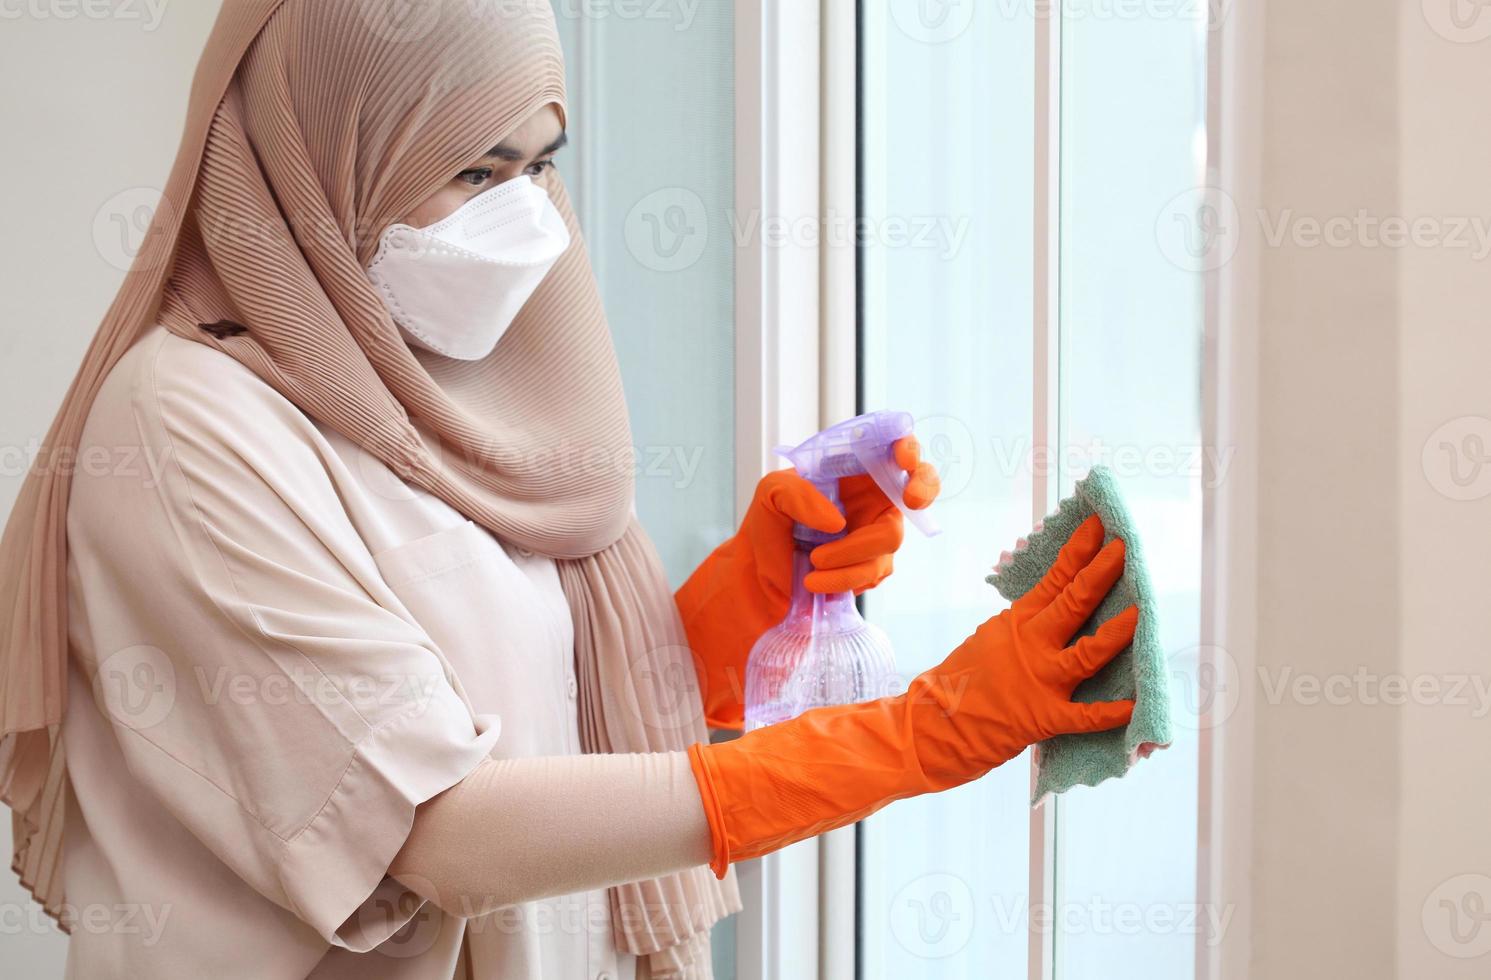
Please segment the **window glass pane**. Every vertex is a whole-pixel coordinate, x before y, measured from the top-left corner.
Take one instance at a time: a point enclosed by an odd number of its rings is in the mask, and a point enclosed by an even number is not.
[[[865,598],[867,614],[891,634],[901,672],[907,679],[938,662],[1004,602],[983,579],[999,555],[1031,523],[1031,314],[1033,23],[1018,5],[896,3],[863,4],[863,320],[863,408],[911,410],[926,451],[941,471],[945,489],[934,508],[943,535],[925,540],[909,528],[892,577]],[[901,801],[869,818],[861,827],[861,962],[866,979],[1024,977],[1027,960],[1029,768],[1023,756],[974,783],[944,794]]]
[[[1061,492],[1094,463],[1103,462],[1116,472],[1140,527],[1159,600],[1163,640],[1176,671],[1172,689],[1182,716],[1175,745],[1139,763],[1128,776],[1095,789],[1077,788],[1058,800],[1055,966],[1057,978],[1186,978],[1194,975],[1195,944],[1208,919],[1196,909],[1197,751],[1195,727],[1184,720],[1198,640],[1201,543],[1200,397],[1203,308],[1202,281],[1183,254],[1160,246],[1187,193],[1203,182],[1205,5],[1137,4],[1126,8],[1101,0],[1069,0],[1063,9],[1061,103],[1060,372]]]

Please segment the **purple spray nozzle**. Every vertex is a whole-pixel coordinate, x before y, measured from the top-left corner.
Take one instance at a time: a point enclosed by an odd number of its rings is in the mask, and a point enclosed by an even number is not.
[[[913,432],[913,418],[909,412],[879,411],[855,417],[825,429],[796,447],[778,446],[773,450],[788,459],[800,474],[843,511],[838,492],[838,479],[866,473],[915,527],[928,537],[941,532],[926,510],[913,510],[905,505],[902,494],[909,477],[895,462],[892,446],[897,440]],[[798,540],[816,544],[839,538],[843,533],[823,532],[798,524],[793,531]]]

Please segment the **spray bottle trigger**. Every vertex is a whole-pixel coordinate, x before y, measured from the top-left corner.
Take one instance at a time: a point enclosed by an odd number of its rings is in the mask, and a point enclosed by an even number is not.
[[[926,510],[912,509],[905,504],[903,494],[910,477],[881,446],[878,450],[874,446],[856,443],[851,448],[860,463],[881,490],[913,525],[927,537],[940,534],[941,528]]]

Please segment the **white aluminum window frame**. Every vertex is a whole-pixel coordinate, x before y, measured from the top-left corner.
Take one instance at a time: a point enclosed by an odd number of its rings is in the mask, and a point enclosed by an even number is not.
[[[1203,380],[1203,442],[1213,449],[1235,450],[1226,480],[1204,484],[1201,634],[1206,655],[1226,650],[1237,670],[1239,691],[1213,692],[1206,715],[1199,719],[1198,856],[1198,902],[1214,909],[1231,909],[1230,927],[1215,946],[1197,943],[1196,980],[1250,980],[1252,919],[1250,873],[1255,723],[1253,699],[1245,695],[1256,665],[1258,498],[1257,459],[1245,449],[1257,445],[1260,244],[1255,236],[1240,236],[1232,259],[1206,275]],[[1207,184],[1227,191],[1244,214],[1261,199],[1264,8],[1261,4],[1211,4],[1207,60]],[[1214,676],[1223,667],[1213,659]]]
[[[818,219],[822,205],[819,183],[807,175],[822,173],[820,122],[820,27],[818,5],[797,0],[737,0],[735,11],[735,226],[758,230],[747,242],[738,242],[735,269],[735,403],[736,513],[743,515],[760,477],[782,465],[772,452],[774,444],[797,440],[824,425],[820,395],[830,388],[821,377],[820,252],[816,239],[791,237],[782,244],[763,231],[768,222],[779,218],[792,227],[805,218]],[[817,980],[821,912],[838,904],[819,901],[820,861],[826,838],[812,838],[761,858],[735,864],[744,907],[735,926],[738,980]]]

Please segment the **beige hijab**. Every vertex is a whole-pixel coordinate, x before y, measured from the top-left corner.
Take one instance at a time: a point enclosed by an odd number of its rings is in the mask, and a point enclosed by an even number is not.
[[[143,246],[97,334],[25,483],[0,541],[0,797],[14,809],[14,871],[54,917],[63,902],[59,869],[66,769],[59,729],[64,715],[67,624],[65,519],[72,454],[100,381],[146,327],[157,319],[178,335],[215,347],[245,364],[312,417],[349,436],[401,475],[508,541],[556,558],[574,619],[582,743],[587,752],[678,750],[707,737],[690,654],[657,553],[634,517],[631,439],[616,360],[586,250],[562,182],[553,172],[541,180],[569,225],[574,241],[491,356],[462,363],[410,352],[364,273],[381,232],[547,103],[565,107],[564,65],[547,0],[453,0],[398,5],[352,0],[225,0],[194,79],[183,142]],[[610,889],[617,949],[646,955],[652,975],[708,973],[708,927],[741,906],[733,874],[720,882],[702,868]]]

